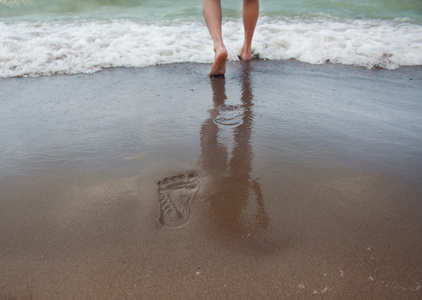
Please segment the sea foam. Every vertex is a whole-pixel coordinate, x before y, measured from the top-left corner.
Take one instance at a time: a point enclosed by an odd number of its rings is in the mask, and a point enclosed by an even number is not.
[[[71,22],[21,22],[12,24],[0,23],[0,77],[34,76],[60,74],[92,73],[108,67],[142,67],[154,65],[184,62],[211,63],[214,55],[211,40],[204,22],[188,22],[170,25],[156,25],[127,20],[93,21],[76,20]],[[254,38],[253,47],[262,59],[276,60],[293,59],[313,64],[320,64],[328,62],[366,67],[371,68],[375,66],[390,69],[406,66],[422,65],[422,26],[410,23],[375,20],[336,21],[324,19],[303,19],[295,18],[279,20],[264,17],[259,20]],[[224,40],[229,52],[229,60],[236,60],[243,41],[243,25],[240,19],[230,19],[223,23]]]

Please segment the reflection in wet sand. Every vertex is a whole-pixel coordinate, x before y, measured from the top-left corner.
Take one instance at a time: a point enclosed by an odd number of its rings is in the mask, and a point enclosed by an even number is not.
[[[205,174],[209,180],[208,190],[205,200],[209,203],[213,219],[217,225],[217,230],[224,235],[235,236],[254,235],[260,231],[268,229],[269,221],[268,215],[265,209],[259,178],[252,178],[252,165],[253,153],[250,141],[253,124],[253,94],[249,79],[250,65],[246,63],[242,67],[241,84],[241,105],[224,105],[227,98],[225,91],[226,78],[211,78],[211,84],[213,95],[213,107],[210,111],[210,118],[203,123],[201,130],[201,165]],[[228,152],[229,146],[226,142],[219,139],[220,133],[228,130],[232,132],[234,143],[230,157]]]

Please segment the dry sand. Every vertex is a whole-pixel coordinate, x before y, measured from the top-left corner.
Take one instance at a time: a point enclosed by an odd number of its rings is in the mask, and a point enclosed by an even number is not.
[[[254,61],[250,63],[229,63],[226,79],[208,79],[209,65],[180,64],[137,69],[113,69],[90,75],[0,79],[0,113],[0,290],[0,299],[397,299],[421,299],[422,287],[422,68],[403,68],[393,71],[364,69],[334,65],[313,66],[296,62]]]

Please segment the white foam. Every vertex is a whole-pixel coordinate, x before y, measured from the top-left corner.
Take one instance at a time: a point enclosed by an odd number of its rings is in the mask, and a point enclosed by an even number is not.
[[[184,62],[211,63],[214,56],[208,30],[203,22],[182,23],[171,26],[149,25],[127,20],[114,20],[109,22],[87,21],[32,23],[24,22],[12,24],[0,23],[0,77],[32,76],[60,74],[92,73],[107,67],[142,67],[151,65]],[[408,23],[397,23],[385,21],[336,21],[324,19],[304,20],[296,19],[274,20],[265,17],[260,19],[256,29],[253,46],[263,59],[279,60],[286,59],[294,59],[313,64],[319,64],[328,62],[360,66],[371,68],[375,66],[392,69],[402,66],[422,65],[422,26]],[[229,60],[236,60],[242,44],[243,34],[243,26],[240,20],[228,20],[223,25],[224,39],[229,52]]]
[[[11,77],[28,75],[32,76],[56,74],[91,73],[108,67],[140,67],[158,64],[180,62],[207,62],[205,53],[212,57],[212,50],[205,46],[203,37],[207,34],[206,29],[187,25],[181,25],[177,27],[150,26],[142,25],[127,21],[107,22],[90,22],[65,24],[61,23],[41,23],[37,24],[21,23],[10,25],[0,24],[0,38],[2,42],[0,49],[0,77]]]
[[[321,64],[327,62],[361,66],[368,68],[377,66],[389,69],[394,69],[400,66],[422,65],[422,26],[405,23],[397,23],[375,20],[340,22],[321,19],[306,22],[289,20],[264,23],[257,30],[258,51],[267,59],[294,59],[313,64]]]

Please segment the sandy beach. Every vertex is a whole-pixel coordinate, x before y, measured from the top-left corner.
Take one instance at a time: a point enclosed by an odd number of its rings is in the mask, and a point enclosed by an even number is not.
[[[404,67],[391,71],[330,64],[313,65],[292,61],[256,61],[249,62],[228,62],[226,78],[208,78],[209,64],[175,64],[133,69],[109,69],[93,74],[0,79],[0,299],[421,299],[422,290],[422,67]]]

